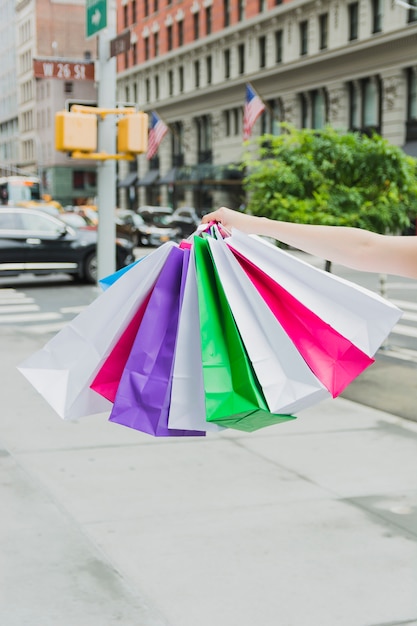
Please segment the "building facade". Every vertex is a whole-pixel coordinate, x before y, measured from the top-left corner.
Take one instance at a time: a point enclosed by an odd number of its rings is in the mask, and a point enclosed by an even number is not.
[[[8,48],[2,46],[2,64],[0,68],[0,80],[4,86],[0,98],[0,148],[5,171],[40,175],[43,183],[43,191],[62,202],[71,203],[78,197],[94,196],[96,192],[95,184],[91,184],[95,178],[95,164],[83,162],[74,163],[65,155],[57,153],[54,148],[55,126],[55,113],[65,108],[69,101],[89,100],[96,101],[96,89],[94,81],[94,60],[96,53],[96,42],[85,40],[85,0],[19,0],[10,3],[14,7],[3,14],[1,28]],[[77,188],[81,180],[89,181],[85,188]],[[1,0],[2,4],[8,7],[9,0]]]
[[[292,0],[282,3],[278,0],[181,0],[118,0],[118,31],[131,30],[131,48],[118,57],[117,100],[136,103],[144,111],[156,110],[171,130],[161,144],[156,158],[148,162],[145,156],[138,158],[137,181],[121,167],[119,172],[120,204],[137,203],[187,204],[206,209],[223,203],[236,207],[243,201],[236,166],[242,158],[242,119],[246,83],[250,82],[268,107],[254,127],[253,135],[281,132],[278,122],[287,122],[301,128],[320,128],[328,124],[341,130],[376,131],[393,143],[417,155],[417,9],[400,6],[393,0]]]

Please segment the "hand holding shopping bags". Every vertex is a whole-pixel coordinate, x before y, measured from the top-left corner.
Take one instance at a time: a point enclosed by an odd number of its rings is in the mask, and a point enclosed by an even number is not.
[[[297,412],[325,398],[336,395],[373,361],[372,357],[402,314],[398,309],[375,294],[302,262],[262,239],[234,231],[232,236],[224,238],[216,228],[209,228],[181,246],[171,243],[165,244],[122,273],[108,278],[105,292],[37,353],[25,361],[19,368],[64,420],[102,412],[115,422],[158,436],[195,436],[229,427],[248,431],[292,419]]]

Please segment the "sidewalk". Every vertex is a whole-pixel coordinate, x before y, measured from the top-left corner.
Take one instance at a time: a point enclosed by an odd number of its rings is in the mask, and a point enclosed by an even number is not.
[[[417,623],[417,424],[341,398],[304,411],[297,420],[250,434],[228,431],[201,439],[155,439],[96,417],[73,424],[61,421],[14,367],[38,347],[35,338],[12,344],[6,335],[0,337],[7,358],[0,361],[3,395],[0,429],[1,504],[0,619],[1,626],[389,626]]]

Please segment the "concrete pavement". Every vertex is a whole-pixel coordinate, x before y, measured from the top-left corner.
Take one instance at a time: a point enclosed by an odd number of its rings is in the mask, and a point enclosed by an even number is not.
[[[3,355],[0,364],[3,397],[0,424],[0,550],[0,626],[393,626],[417,624],[417,423],[341,398],[304,411],[297,420],[249,434],[228,431],[201,439],[156,439],[108,422],[102,415],[75,423],[62,422],[14,367],[41,345],[41,339],[25,337],[12,343],[5,332],[0,337]]]

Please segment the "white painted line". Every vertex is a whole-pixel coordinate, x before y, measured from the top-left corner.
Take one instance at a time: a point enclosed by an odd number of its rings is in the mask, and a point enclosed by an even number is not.
[[[8,305],[4,306],[0,306],[0,320],[3,316],[3,313],[14,313],[34,311],[39,311],[40,307],[37,305],[27,304],[20,304],[22,305],[10,306]]]
[[[8,324],[37,321],[60,319],[61,315],[58,313],[54,313],[35,313],[29,314],[0,316],[0,324]]]

